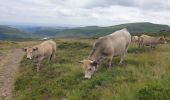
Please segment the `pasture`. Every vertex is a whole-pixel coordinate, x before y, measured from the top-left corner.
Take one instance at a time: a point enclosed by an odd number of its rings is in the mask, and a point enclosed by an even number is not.
[[[58,46],[56,57],[49,65],[46,60],[44,61],[39,72],[37,74],[34,63],[29,60],[25,60],[25,56],[21,62],[19,73],[15,83],[15,87],[14,94],[16,100],[170,100],[170,44],[159,45],[156,49],[152,51],[147,47],[143,49],[138,49],[136,44],[131,45],[126,56],[122,65],[118,65],[119,57],[115,57],[112,62],[113,64],[111,71],[107,67],[107,61],[103,61],[98,71],[94,75],[91,79],[87,80],[83,79],[84,75],[82,69],[82,64],[77,62],[87,58],[92,49],[93,44],[95,41],[95,39],[55,39]]]

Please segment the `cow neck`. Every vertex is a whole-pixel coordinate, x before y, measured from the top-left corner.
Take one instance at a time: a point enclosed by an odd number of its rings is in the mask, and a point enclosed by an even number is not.
[[[95,52],[95,53],[92,54],[88,59],[92,61],[97,61],[99,63],[101,59],[100,55]]]

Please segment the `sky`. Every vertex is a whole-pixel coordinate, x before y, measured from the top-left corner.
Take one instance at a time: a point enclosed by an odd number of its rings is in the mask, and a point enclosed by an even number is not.
[[[72,26],[93,26],[91,25],[100,26],[108,26],[120,24],[124,23],[143,22],[148,22],[160,24],[165,24],[170,25],[170,0],[0,0],[0,24],[9,24],[13,23],[24,24],[41,25],[45,25]]]

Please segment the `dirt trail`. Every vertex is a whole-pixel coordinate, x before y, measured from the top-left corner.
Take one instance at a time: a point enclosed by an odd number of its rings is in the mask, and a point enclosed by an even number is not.
[[[3,100],[13,100],[12,91],[13,93],[14,88],[14,84],[15,80],[18,70],[20,62],[24,54],[21,50],[22,49],[14,49],[10,50],[6,52],[0,54],[0,100],[2,99]]]

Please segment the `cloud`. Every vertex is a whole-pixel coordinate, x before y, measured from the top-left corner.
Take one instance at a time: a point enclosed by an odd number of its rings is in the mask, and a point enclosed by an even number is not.
[[[105,26],[118,24],[132,22],[144,22],[142,21],[164,24],[170,24],[169,17],[170,19],[170,0],[137,0],[80,0],[28,0],[0,0],[0,22],[6,22],[11,23],[9,22],[22,23],[30,23],[34,24],[35,23],[39,24],[54,25],[96,25]]]

